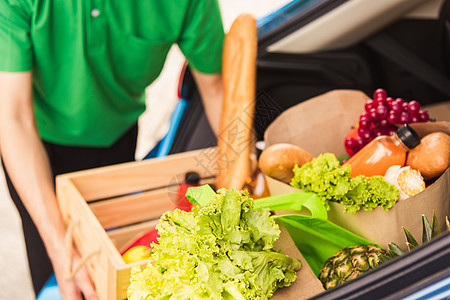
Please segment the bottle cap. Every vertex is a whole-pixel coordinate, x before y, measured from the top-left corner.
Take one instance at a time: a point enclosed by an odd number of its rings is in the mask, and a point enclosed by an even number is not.
[[[185,175],[185,183],[191,185],[195,185],[199,184],[200,180],[200,175],[196,172],[190,171],[192,172],[187,172]]]
[[[397,135],[404,145],[410,149],[412,149],[418,145],[420,144],[420,139],[416,132],[409,126],[409,125],[405,124],[400,127],[399,127],[397,131]]]

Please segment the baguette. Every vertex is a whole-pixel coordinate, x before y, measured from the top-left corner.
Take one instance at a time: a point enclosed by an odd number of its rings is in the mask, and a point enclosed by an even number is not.
[[[225,38],[224,45],[222,63],[224,98],[217,145],[218,151],[218,171],[216,175],[216,188],[229,188],[241,189],[250,177],[256,164],[253,129],[254,107],[256,76],[257,30],[256,20],[251,14],[242,14],[236,18]]]

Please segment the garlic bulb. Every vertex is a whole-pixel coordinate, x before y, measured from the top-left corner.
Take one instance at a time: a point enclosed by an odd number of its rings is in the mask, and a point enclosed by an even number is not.
[[[400,165],[394,165],[389,168],[383,178],[388,182],[394,185],[399,191],[399,200],[403,200],[411,196],[413,196],[419,193],[425,189],[425,183],[423,178],[419,171],[414,169],[411,169],[410,166],[401,167]]]

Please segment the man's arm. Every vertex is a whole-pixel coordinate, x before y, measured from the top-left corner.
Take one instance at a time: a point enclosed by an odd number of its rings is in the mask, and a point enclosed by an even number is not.
[[[81,299],[80,290],[84,293],[86,299],[97,299],[92,285],[84,269],[72,282],[64,281],[64,269],[66,262],[66,251],[64,246],[65,226],[62,220],[55,195],[50,165],[45,149],[38,135],[32,101],[32,81],[31,72],[20,72],[16,73],[0,72],[0,150],[5,166],[12,181],[26,208],[36,225],[45,245],[53,266],[58,283],[63,299]]]
[[[205,110],[206,115],[211,127],[216,136],[219,134],[220,126],[220,121],[222,112],[223,96],[223,86],[221,73],[211,74],[205,74],[195,70],[191,69],[194,78],[200,93],[203,103]]]

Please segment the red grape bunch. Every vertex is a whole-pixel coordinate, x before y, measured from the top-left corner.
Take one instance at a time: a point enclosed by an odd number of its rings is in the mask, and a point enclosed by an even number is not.
[[[379,88],[374,92],[373,99],[369,99],[365,104],[365,112],[359,116],[359,121],[353,130],[349,133],[345,139],[345,147],[349,155],[353,155],[361,149],[372,140],[376,137],[382,135],[391,135],[395,133],[398,127],[404,124],[423,122],[427,122],[429,118],[427,111],[422,110],[420,103],[414,100],[408,102],[401,98],[393,98],[387,96],[387,92],[383,89]]]

